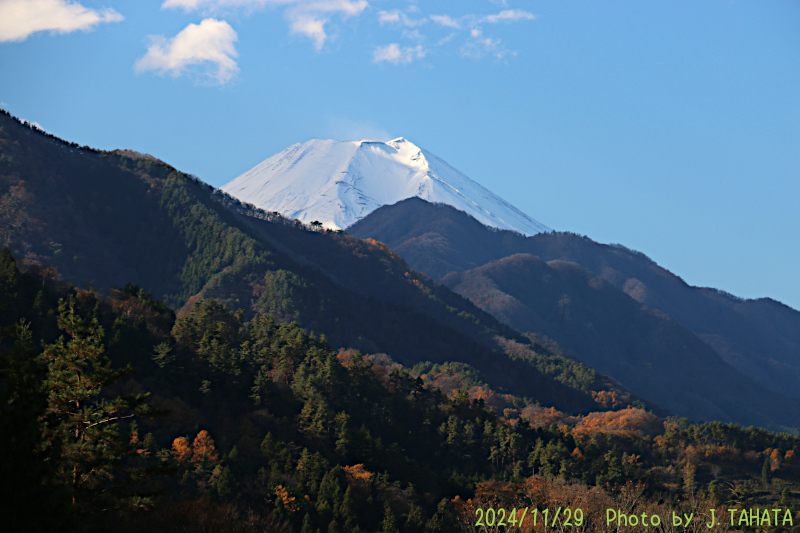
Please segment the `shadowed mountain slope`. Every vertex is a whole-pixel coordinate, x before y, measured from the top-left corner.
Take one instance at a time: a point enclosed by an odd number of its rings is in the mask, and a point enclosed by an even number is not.
[[[383,245],[332,232],[318,231],[243,204],[153,158],[122,152],[99,152],[67,143],[24,125],[6,114],[0,114],[0,197],[3,203],[2,238],[16,255],[44,265],[54,265],[65,279],[103,291],[133,282],[185,313],[199,300],[214,298],[249,315],[268,312],[283,321],[298,321],[303,327],[325,335],[334,346],[354,347],[368,353],[386,353],[403,364],[456,361],[473,365],[494,388],[575,413],[598,409],[591,392],[614,390],[633,401],[629,393],[582,365],[567,368],[543,348],[530,347],[524,355],[506,353],[497,337],[527,343],[524,337],[458,295],[409,269],[405,261]]]
[[[449,273],[476,268],[491,261],[519,253],[533,254],[546,261],[563,260],[579,264],[618,288],[640,303],[662,312],[709,344],[729,364],[773,390],[800,398],[800,312],[771,299],[744,300],[714,289],[694,287],[640,253],[618,245],[599,244],[588,238],[568,233],[549,233],[526,237],[511,232],[489,229],[463,213],[448,206],[433,205],[418,199],[409,200],[381,208],[347,230],[350,234],[363,238],[371,237],[382,241],[404,257],[412,267],[438,280]]]
[[[640,304],[599,277],[574,263],[556,260],[547,263],[530,254],[516,254],[490,263],[473,270],[448,274],[441,281],[507,323],[522,331],[539,332],[557,340],[563,348],[579,357],[586,364],[618,379],[636,393],[673,411],[700,420],[736,421],[741,424],[762,424],[766,420],[778,427],[781,421],[798,417],[797,404],[750,379],[724,362],[715,351],[690,332],[663,314]]]

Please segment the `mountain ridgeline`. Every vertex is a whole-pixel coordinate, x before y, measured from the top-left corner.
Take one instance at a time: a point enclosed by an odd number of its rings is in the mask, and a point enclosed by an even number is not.
[[[543,258],[523,249],[493,259],[499,243],[515,243],[520,235],[490,230],[457,212],[415,201],[376,211],[388,241],[399,237],[414,265],[418,260],[409,231],[427,215],[432,229],[460,222],[475,233],[461,236],[471,249],[440,235],[420,235],[440,276],[463,296],[419,273],[385,243],[291,220],[234,199],[150,156],[127,151],[103,152],[67,143],[0,112],[0,477],[0,515],[8,531],[312,533],[456,533],[476,531],[476,509],[582,509],[585,533],[607,533],[606,508],[662,516],[716,513],[727,518],[727,507],[782,509],[781,517],[737,522],[769,532],[797,531],[800,437],[721,422],[694,424],[646,400],[652,393],[667,394],[655,383],[640,396],[568,354],[600,355],[595,362],[633,382],[656,373],[673,381],[675,395],[695,393],[674,410],[697,407],[710,417],[747,421],[765,427],[800,427],[792,402],[743,379],[687,329],[576,263]],[[689,364],[720,381],[691,381],[679,370]],[[572,236],[541,234],[569,251]],[[722,519],[708,533],[724,533],[735,528]],[[390,213],[411,207],[408,220]],[[529,517],[519,531],[534,531]]]
[[[352,236],[379,239],[405,258],[410,266],[447,285],[513,327],[551,337],[579,360],[619,380],[628,388],[674,412],[698,420],[721,419],[746,424],[779,424],[795,418],[800,374],[800,313],[773,300],[741,300],[716,290],[692,287],[642,254],[620,246],[603,245],[576,234],[552,232],[526,237],[513,232],[491,229],[448,205],[433,205],[414,197],[390,206],[384,206],[347,229]]]
[[[3,237],[16,256],[41,264],[54,266],[67,281],[104,291],[130,283],[140,285],[185,315],[196,302],[212,298],[249,315],[268,313],[280,320],[298,322],[304,329],[325,335],[332,345],[358,349],[365,353],[385,353],[402,364],[460,362],[475,368],[487,383],[503,392],[570,412],[587,412],[599,408],[592,395],[607,390],[635,399],[611,380],[543,349],[507,353],[496,337],[528,343],[524,337],[452,291],[409,269],[403,259],[380,243],[310,227],[252,208],[151,157],[117,152],[98,152],[66,143],[22,124],[3,113],[0,134],[0,190],[7,219]]]

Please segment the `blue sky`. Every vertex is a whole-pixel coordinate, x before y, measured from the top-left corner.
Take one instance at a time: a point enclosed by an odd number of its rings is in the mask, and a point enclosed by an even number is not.
[[[640,250],[693,285],[717,287],[743,297],[773,297],[800,310],[800,2],[794,0],[754,1],[607,1],[207,0],[0,0],[0,107],[63,138],[102,149],[128,148],[152,154],[218,187],[284,147],[312,138],[406,138],[433,152],[546,225]]]

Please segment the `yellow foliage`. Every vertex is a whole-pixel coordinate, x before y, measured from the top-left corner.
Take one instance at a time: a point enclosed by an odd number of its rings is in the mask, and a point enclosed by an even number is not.
[[[287,490],[282,485],[278,485],[275,491],[275,495],[279,497],[281,500],[285,509],[291,513],[296,512],[299,508],[295,501],[296,498],[294,496],[290,496]]]
[[[350,466],[345,466],[344,469],[347,475],[353,479],[360,482],[364,483],[368,483],[370,479],[372,474],[367,470],[365,468],[363,464],[357,464]]]

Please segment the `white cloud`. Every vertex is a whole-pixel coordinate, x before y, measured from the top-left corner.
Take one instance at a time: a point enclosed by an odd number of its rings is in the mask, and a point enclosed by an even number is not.
[[[88,30],[100,23],[123,21],[123,16],[110,8],[99,11],[87,8],[77,2],[66,0],[0,0],[0,42],[11,41],[23,41],[33,33],[41,31],[50,31],[60,33],[68,33],[78,30]]]
[[[436,26],[450,31],[449,35],[438,38],[432,46],[437,47],[444,46],[460,35],[464,36],[460,51],[462,56],[477,59],[489,56],[502,60],[517,53],[507,49],[497,37],[484,35],[484,26],[535,20],[536,16],[527,11],[519,9],[503,9],[494,14],[485,15],[467,14],[457,17],[446,14],[423,15],[419,20],[432,22]],[[397,63],[407,63],[415,58],[410,53],[411,48],[403,48],[398,43],[375,49],[375,62],[387,61]],[[379,11],[378,18],[382,25],[412,26],[403,10]],[[403,39],[421,42],[425,35],[405,29],[402,35]],[[493,3],[505,8],[508,3],[504,0],[492,0]]]
[[[294,7],[286,11],[286,16],[290,23],[291,32],[304,35],[312,40],[317,51],[321,50],[328,37],[324,26],[329,22],[332,15],[339,14],[346,17],[356,16],[369,6],[366,0],[313,0],[311,1],[296,1]]]
[[[290,24],[290,29],[292,33],[300,34],[304,35],[313,41],[316,50],[321,50],[328,36],[325,30],[325,25],[329,20],[326,18],[317,16],[311,13],[294,12],[287,14]]]
[[[393,10],[391,11],[380,11],[378,14],[378,19],[381,24],[398,24],[407,27],[416,27],[426,23],[427,19],[411,19],[404,13],[398,10]]]
[[[428,51],[419,44],[427,41],[423,26],[428,23],[428,31],[453,31],[449,36],[433,35],[432,46],[443,46],[460,35],[464,38],[462,54],[474,57],[489,55],[500,57],[511,54],[501,47],[499,38],[483,36],[483,26],[533,20],[537,18],[531,13],[521,9],[508,9],[507,0],[490,0],[501,9],[496,14],[484,15],[469,14],[457,17],[443,13],[427,16],[416,1],[406,2],[404,6],[396,1],[382,3],[388,9],[376,10],[377,21],[382,25],[400,30],[396,36],[386,40],[398,42],[373,48],[373,58],[376,63],[406,64],[425,56]],[[290,33],[305,36],[312,42],[316,50],[320,51],[330,39],[329,28],[339,19],[359,16],[373,3],[368,0],[162,0],[162,8],[181,9],[188,12],[200,12],[207,16],[217,16],[221,13],[243,10],[248,13],[258,9],[272,8],[279,9],[285,17]]]
[[[400,47],[398,43],[393,43],[386,46],[376,48],[373,53],[373,59],[375,63],[387,62],[395,64],[407,64],[412,62],[413,60],[425,57],[426,52],[421,45],[414,47]]]
[[[162,5],[162,8],[180,8],[187,12],[203,10],[209,12],[218,12],[226,9],[243,8],[261,8],[267,5],[274,4],[287,4],[294,3],[294,0],[165,0]]]
[[[325,28],[335,14],[345,17],[357,16],[369,6],[367,0],[165,0],[161,8],[179,8],[185,11],[199,11],[209,14],[216,14],[238,9],[244,9],[250,11],[270,6],[285,8],[284,14],[288,22],[291,33],[304,35],[312,40],[316,49],[320,50],[328,38]]]
[[[399,23],[401,19],[401,12],[398,10],[391,11],[380,11],[378,14],[378,19],[381,24],[394,23]]]
[[[458,29],[462,26],[453,18],[448,15],[431,15],[430,18],[433,22],[441,26]]]
[[[461,56],[473,59],[480,59],[488,55],[500,60],[504,59],[507,55],[516,56],[516,52],[505,49],[502,45],[500,40],[489,37],[485,37],[481,28],[477,27],[473,27],[470,31],[470,35],[472,40],[464,44],[461,49]]]
[[[138,73],[151,70],[176,77],[190,72],[212,80],[219,84],[227,83],[238,73],[239,69],[235,59],[238,55],[234,45],[238,38],[237,34],[227,22],[207,17],[199,24],[190,24],[170,40],[162,36],[151,36],[152,42],[145,55],[136,62],[135,68]],[[189,67],[198,67],[190,71]]]
[[[490,15],[482,19],[489,23],[508,22],[514,22],[522,20],[535,20],[536,17],[531,13],[523,10],[513,9],[509,10],[504,10],[495,15]]]

